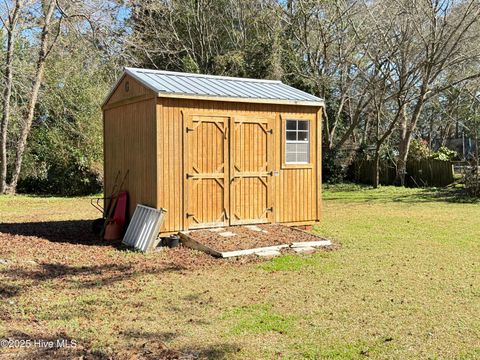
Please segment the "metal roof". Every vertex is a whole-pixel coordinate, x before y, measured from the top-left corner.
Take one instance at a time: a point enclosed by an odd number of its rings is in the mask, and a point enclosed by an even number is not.
[[[126,67],[124,72],[137,80],[145,86],[157,93],[159,97],[192,98],[227,101],[255,102],[323,106],[324,102],[322,99],[290,86],[276,80],[266,80],[195,74]]]

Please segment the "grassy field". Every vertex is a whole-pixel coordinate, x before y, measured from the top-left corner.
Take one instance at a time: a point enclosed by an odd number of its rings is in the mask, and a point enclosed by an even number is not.
[[[97,217],[85,198],[0,197],[0,296],[0,338],[64,338],[76,340],[80,345],[70,353],[61,352],[66,358],[79,349],[92,358],[101,358],[105,355],[121,358],[135,354],[139,358],[159,358],[165,347],[201,357],[243,359],[480,359],[480,204],[434,189],[406,189],[383,187],[377,190],[349,185],[326,188],[324,195],[324,219],[314,231],[339,243],[339,250],[308,255],[287,255],[269,260],[227,261],[207,259],[206,255],[180,250],[144,255],[88,243],[87,224],[79,220]],[[33,349],[22,349],[14,354],[32,354]],[[48,231],[43,226],[42,221],[48,221]],[[71,230],[83,226],[80,233]]]

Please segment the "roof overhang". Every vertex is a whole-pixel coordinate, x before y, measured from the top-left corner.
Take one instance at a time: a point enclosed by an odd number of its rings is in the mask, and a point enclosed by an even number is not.
[[[263,104],[293,105],[302,106],[309,106],[324,107],[325,105],[324,101],[309,101],[287,100],[281,100],[261,98],[232,97],[211,96],[170,93],[160,92],[156,95],[160,98],[167,98],[182,99],[215,101],[226,102],[256,103]]]
[[[117,88],[126,75],[126,72],[124,72],[117,80],[113,86],[111,88],[107,95],[103,101],[101,105],[101,109],[102,108],[106,105]]]
[[[144,81],[133,72],[131,68],[125,68],[122,75],[111,89],[103,102],[101,106],[103,108],[107,103],[125,76],[128,75],[156,94],[160,98],[167,98],[199,100],[213,101],[232,102],[268,104],[287,105],[308,106],[321,107],[325,107],[325,103],[324,100],[312,101],[299,100],[258,98],[238,97],[228,97],[208,95],[183,94],[179,93],[159,92],[147,82]],[[256,81],[262,81],[261,79]]]

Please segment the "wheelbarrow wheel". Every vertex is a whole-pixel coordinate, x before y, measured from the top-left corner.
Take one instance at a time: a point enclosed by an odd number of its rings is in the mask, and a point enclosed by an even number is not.
[[[95,235],[100,236],[104,227],[105,221],[105,219],[103,218],[97,218],[99,219],[95,219],[92,223],[92,231]]]

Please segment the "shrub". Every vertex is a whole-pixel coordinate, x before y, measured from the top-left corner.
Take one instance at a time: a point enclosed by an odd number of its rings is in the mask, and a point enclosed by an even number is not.
[[[98,144],[93,144],[97,137],[92,135],[88,138],[78,137],[66,130],[59,120],[47,125],[40,125],[32,130],[32,137],[26,152],[21,176],[17,188],[17,192],[51,195],[74,196],[91,194],[100,192],[102,188],[101,151]],[[74,127],[73,122],[67,125]]]
[[[321,153],[323,154],[322,163],[322,181],[326,183],[335,183],[342,182],[345,176],[344,172],[340,164],[336,161],[338,153],[335,151],[325,151]]]
[[[463,180],[465,188],[465,192],[466,191],[468,195],[477,197],[480,196],[480,175],[478,167],[475,165],[465,173]]]
[[[436,152],[431,150],[428,145],[427,141],[423,140],[413,139],[410,146],[409,157],[410,159],[415,160],[434,159],[444,161],[450,161],[457,157],[457,152],[448,148],[444,146],[440,147]]]
[[[428,146],[428,143],[424,140],[413,139],[411,143],[409,153],[409,158],[415,160],[421,160],[429,158],[432,154],[432,152]]]
[[[18,193],[31,193],[49,195],[76,196],[94,194],[102,191],[102,177],[101,172],[94,169],[89,168],[77,163],[72,159],[70,163],[64,164],[60,163],[52,164],[43,171],[41,175],[30,175],[20,179],[17,188]]]
[[[438,151],[434,152],[431,157],[434,159],[445,161],[450,161],[457,157],[457,152],[448,148],[444,146],[441,146]]]

